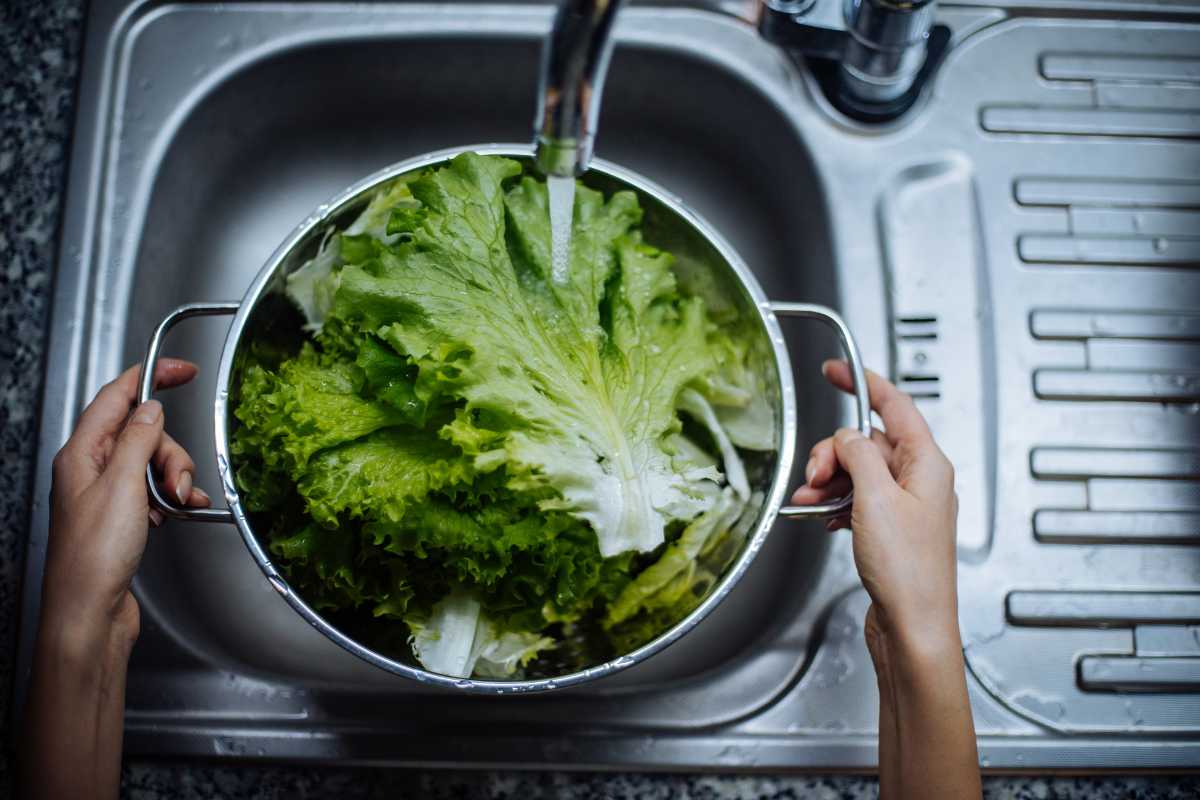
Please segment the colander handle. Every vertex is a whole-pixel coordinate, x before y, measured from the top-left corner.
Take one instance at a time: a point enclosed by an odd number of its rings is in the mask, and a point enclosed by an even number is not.
[[[190,317],[235,314],[239,308],[239,303],[218,302],[188,304],[180,306],[169,313],[157,327],[149,341],[139,380],[138,404],[149,400],[153,391],[153,376],[161,348],[166,335],[178,322]],[[173,518],[189,521],[234,523],[234,517],[229,509],[204,508],[189,508],[173,504],[160,490],[151,465],[147,465],[146,474],[147,485],[150,502],[153,506]]]
[[[857,418],[857,428],[868,438],[871,434],[871,424],[869,400],[864,369],[859,351],[851,332],[842,318],[834,311],[824,306],[801,303],[771,302],[771,310],[779,317],[796,317],[820,320],[835,330],[847,357],[852,377]],[[843,514],[853,505],[853,492],[829,503],[806,506],[785,505],[779,509],[779,516],[804,519],[817,518],[832,518]]]

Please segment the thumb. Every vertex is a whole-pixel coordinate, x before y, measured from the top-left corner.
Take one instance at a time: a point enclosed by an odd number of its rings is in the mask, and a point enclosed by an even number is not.
[[[843,427],[835,433],[833,440],[835,453],[838,461],[849,475],[857,492],[880,491],[896,485],[884,456],[877,445],[857,430]]]
[[[137,408],[128,421],[117,442],[105,472],[113,473],[112,477],[119,481],[143,481],[147,465],[158,448],[163,432],[163,416],[161,403],[156,400],[148,400]]]

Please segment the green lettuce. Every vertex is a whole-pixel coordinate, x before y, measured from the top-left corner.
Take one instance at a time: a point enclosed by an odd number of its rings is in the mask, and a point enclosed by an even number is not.
[[[350,623],[364,638],[408,650],[428,669],[456,676],[512,677],[534,662],[572,669],[662,631],[716,567],[700,553],[731,533],[750,500],[750,482],[739,449],[770,450],[775,422],[751,348],[697,296],[681,290],[672,256],[642,240],[642,211],[633,192],[605,195],[580,184],[576,190],[569,268],[565,278],[552,276],[547,188],[509,159],[463,154],[444,167],[405,177],[386,186],[345,230],[328,232],[312,259],[287,278],[286,292],[303,316],[304,340],[294,353],[253,346],[239,356],[231,449],[243,504],[270,533],[272,551],[306,600]]]
[[[532,633],[502,632],[482,612],[481,604],[469,594],[457,592],[444,598],[434,605],[431,615],[427,619],[417,618],[408,620],[413,633],[412,642],[415,655],[428,670],[454,676],[478,675],[485,678],[504,678],[510,676],[536,656],[538,652],[555,644],[552,639]]]

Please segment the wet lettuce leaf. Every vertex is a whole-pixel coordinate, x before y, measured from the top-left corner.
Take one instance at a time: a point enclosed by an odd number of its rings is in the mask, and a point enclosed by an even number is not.
[[[413,654],[428,669],[455,676],[513,677],[538,658],[574,669],[587,666],[578,643],[600,637],[611,651],[672,625],[718,568],[700,554],[731,531],[747,503],[750,486],[738,448],[771,449],[775,418],[761,413],[762,380],[729,326],[717,323],[702,298],[680,291],[671,255],[641,240],[639,200],[629,191],[608,196],[577,186],[569,271],[562,281],[552,277],[547,189],[510,159],[463,154],[447,164],[386,186],[344,231],[331,230],[312,259],[289,277],[286,292],[305,317],[305,341],[297,353],[260,358],[252,348],[238,366],[232,444],[236,481],[246,508],[271,531],[271,549],[301,593],[314,607],[390,631],[402,625]],[[698,441],[683,434],[685,418],[705,432]]]

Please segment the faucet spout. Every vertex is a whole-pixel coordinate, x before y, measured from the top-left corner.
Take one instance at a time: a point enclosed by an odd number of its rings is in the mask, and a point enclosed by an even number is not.
[[[561,0],[551,30],[543,45],[534,132],[534,158],[537,168],[546,176],[578,176],[587,169],[593,150],[601,96],[612,50],[611,28],[623,0]]]

